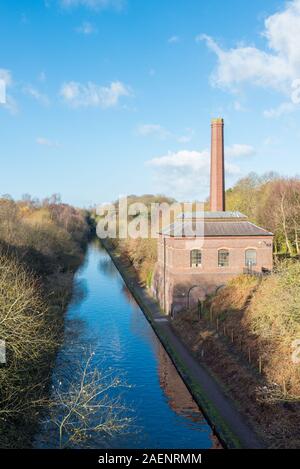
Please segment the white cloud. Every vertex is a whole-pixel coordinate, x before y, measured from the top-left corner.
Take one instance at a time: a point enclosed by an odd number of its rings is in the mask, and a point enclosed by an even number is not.
[[[96,34],[97,32],[97,30],[90,22],[84,21],[80,26],[76,28],[76,31],[81,34],[85,35],[89,35]]]
[[[184,135],[179,136],[177,139],[178,142],[181,143],[189,143],[192,139],[194,134],[194,130],[190,128],[187,128]]]
[[[293,112],[299,109],[300,107],[296,105],[292,102],[282,102],[278,107],[269,109],[264,111],[263,113],[264,117],[269,118],[278,118],[285,114],[288,114]]]
[[[165,192],[181,200],[186,199],[191,200],[205,198],[208,194],[209,186],[210,164],[210,154],[209,150],[197,151],[182,150],[177,152],[170,152],[166,155],[154,158],[147,162],[146,164],[154,169],[155,180],[158,187],[165,187]],[[225,170],[227,178],[237,177],[240,173],[240,168],[234,164],[225,162]]]
[[[53,148],[57,148],[61,146],[60,145],[59,143],[48,139],[43,137],[38,137],[36,140],[36,142],[38,145],[45,146]]]
[[[231,163],[227,161],[225,161],[225,173],[228,177],[229,178],[234,176],[238,176],[241,174],[241,170],[239,166],[235,164]]]
[[[18,114],[19,110],[19,107],[16,100],[9,94],[6,94],[6,102],[3,106],[10,112],[10,114],[14,115]]]
[[[23,88],[23,92],[27,95],[31,97],[37,101],[41,104],[45,106],[48,106],[50,102],[48,97],[44,94],[31,85],[28,85]]]
[[[6,84],[4,80],[0,78],[0,105],[2,105],[6,103]]]
[[[0,79],[3,80],[7,87],[11,86],[12,82],[12,76],[10,71],[6,69],[1,69],[0,67]]]
[[[233,109],[238,112],[245,112],[247,110],[240,101],[237,100],[233,102]]]
[[[146,164],[154,169],[154,182],[157,187],[164,187],[164,192],[180,200],[192,200],[206,197],[208,191],[209,177],[209,151],[200,152],[194,151],[183,150],[181,151],[172,153],[170,152],[166,155],[160,157],[154,158],[146,163]]]
[[[170,152],[166,155],[159,157],[153,158],[147,163],[152,166],[157,167],[189,168],[196,171],[206,169],[209,167],[209,151],[205,150],[201,152],[185,150],[183,150],[176,152]]]
[[[291,99],[294,104],[300,104],[300,78],[296,79],[292,82],[292,92]]]
[[[82,84],[78,82],[71,81],[62,85],[60,92],[60,94],[66,102],[73,108],[84,107],[97,107],[105,109],[111,107],[115,107],[118,103],[121,97],[129,96],[132,94],[130,88],[126,85],[119,81],[113,82],[108,86],[103,86],[90,82],[86,84]]]
[[[172,139],[177,141],[179,143],[187,143],[191,141],[194,134],[194,130],[189,128],[185,129],[185,135],[177,136],[169,130],[158,124],[142,124],[137,127],[137,133],[143,137],[147,137],[152,136],[160,140]]]
[[[0,69],[0,96],[0,106],[7,110],[13,115],[17,114],[19,109],[16,101],[13,96],[7,92],[8,89],[12,87],[13,84],[12,75],[10,71],[6,69]]]
[[[8,99],[7,94],[7,89],[11,84],[12,80],[10,71],[5,69],[0,69],[0,105],[6,107],[7,107],[7,103]]]
[[[191,136],[187,135],[183,135],[178,137],[178,142],[181,143],[189,143],[191,140]]]
[[[82,7],[80,6],[86,7],[90,9],[97,10],[95,11],[110,8],[121,10],[125,3],[125,0],[60,0],[61,5],[65,8]]]
[[[300,77],[300,0],[294,0],[286,3],[283,10],[272,15],[267,18],[264,23],[265,28],[262,34],[267,41],[266,50],[263,50],[251,45],[243,45],[227,50],[223,49],[210,37],[206,35],[201,35],[196,38],[197,41],[204,40],[209,48],[217,55],[218,61],[217,67],[212,77],[213,84],[233,90],[243,83],[251,83],[258,86],[268,87],[290,96],[294,92],[293,85]]]
[[[176,35],[174,35],[168,38],[168,43],[173,44],[179,43],[180,41],[180,37]]]
[[[161,140],[165,140],[171,136],[171,133],[159,124],[143,124],[138,126],[137,131],[139,135],[144,137],[153,136]]]
[[[225,148],[225,153],[226,157],[231,158],[236,158],[252,156],[255,154],[255,150],[251,145],[243,144],[234,144]]]
[[[276,137],[270,136],[268,137],[266,137],[263,142],[263,145],[268,146],[274,145],[278,145],[280,143],[280,139]]]

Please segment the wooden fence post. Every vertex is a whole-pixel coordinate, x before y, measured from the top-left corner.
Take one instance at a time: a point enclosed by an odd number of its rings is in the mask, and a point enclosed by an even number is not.
[[[197,304],[198,308],[198,319],[200,322],[202,315],[202,305],[199,299],[198,300],[198,306]]]
[[[213,314],[212,305],[210,307],[210,322],[212,322],[213,318]]]
[[[283,379],[283,392],[285,398],[287,394],[286,383],[285,379]]]
[[[251,365],[251,350],[249,346],[248,351],[248,360]]]
[[[259,361],[258,359],[259,365],[259,372],[261,375],[262,371],[262,358],[263,357],[259,356]]]

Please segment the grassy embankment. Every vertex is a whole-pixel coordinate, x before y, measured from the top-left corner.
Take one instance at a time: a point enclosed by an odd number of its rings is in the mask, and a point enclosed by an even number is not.
[[[6,341],[6,365],[1,365],[0,372],[0,447],[4,448],[29,446],[45,401],[56,350],[62,337],[63,323],[63,314],[71,296],[73,275],[82,260],[90,229],[88,225],[87,213],[64,204],[49,200],[39,203],[30,200],[15,202],[9,198],[1,198],[0,203],[0,339]]]

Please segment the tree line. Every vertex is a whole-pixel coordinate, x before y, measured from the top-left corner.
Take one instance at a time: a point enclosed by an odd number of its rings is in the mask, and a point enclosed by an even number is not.
[[[261,226],[274,233],[274,250],[275,254],[288,254],[289,256],[300,255],[300,178],[296,176],[287,178],[280,176],[275,173],[268,173],[260,177],[255,173],[251,173],[246,177],[239,180],[235,186],[226,191],[226,204],[227,210],[237,210],[243,213],[249,217],[251,221]]]

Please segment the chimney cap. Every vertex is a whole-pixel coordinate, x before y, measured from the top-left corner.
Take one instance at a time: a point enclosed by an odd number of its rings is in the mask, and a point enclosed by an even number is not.
[[[214,124],[224,124],[224,122],[223,118],[213,118],[212,120],[211,118],[211,122],[212,126]]]

